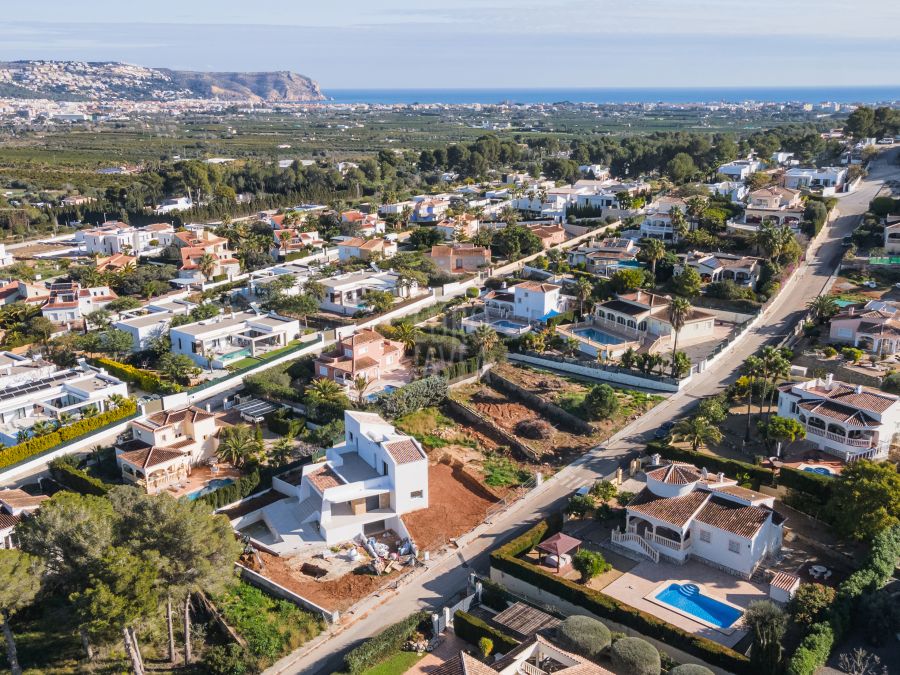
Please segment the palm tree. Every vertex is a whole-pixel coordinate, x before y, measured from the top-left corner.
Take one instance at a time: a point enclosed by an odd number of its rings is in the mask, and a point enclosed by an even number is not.
[[[662,240],[648,237],[642,240],[640,246],[640,255],[643,260],[651,264],[651,270],[654,280],[655,278],[657,262],[666,257],[666,247]]]
[[[240,467],[261,451],[260,443],[255,437],[253,430],[247,424],[239,424],[231,427],[226,427],[220,434],[220,442],[216,454],[222,460],[236,467]]]
[[[421,330],[410,322],[405,321],[395,326],[394,331],[393,339],[403,344],[405,350],[407,354],[412,353],[416,343],[417,338],[421,335]]]
[[[31,428],[31,432],[32,436],[37,437],[45,436],[51,433],[55,430],[53,424],[46,420],[37,420]]]
[[[771,413],[775,398],[778,382],[783,380],[789,376],[791,371],[791,363],[780,354],[778,354],[769,365],[769,374],[774,385],[771,389],[769,396],[769,402],[767,408],[767,419]]]
[[[279,238],[283,257],[287,252],[287,248],[290,241],[292,239],[293,233],[290,229],[285,229],[287,230],[282,230],[279,234]]]
[[[769,382],[772,375],[772,369],[776,359],[780,358],[780,353],[773,346],[766,346],[759,352],[759,357],[762,363],[762,378],[764,386],[760,409],[762,412],[762,401],[764,401],[768,393]],[[766,419],[769,417],[766,413]]]
[[[306,281],[303,287],[303,292],[319,301],[323,300],[326,293],[325,288],[322,283],[311,279]]]
[[[671,224],[672,222],[673,232],[678,238],[682,238],[687,232],[687,221],[681,209],[677,207],[672,207],[669,213]]]
[[[806,306],[816,321],[823,323],[834,315],[839,311],[839,307],[834,297],[829,295],[820,295],[809,302]]]
[[[672,433],[674,439],[688,442],[695,453],[702,446],[706,446],[711,443],[717,443],[721,441],[724,436],[718,427],[710,422],[707,418],[698,415],[680,420],[673,428]]]
[[[324,377],[315,379],[306,386],[305,391],[307,397],[317,402],[335,402],[341,399],[344,395],[344,391],[342,387],[333,380]]]
[[[499,336],[495,330],[482,323],[470,337],[471,344],[476,354],[484,358],[488,357],[495,349],[500,341]]]
[[[113,409],[119,409],[124,405],[126,401],[126,397],[119,394],[111,394],[108,398],[108,402]]]
[[[289,463],[293,457],[295,444],[292,436],[284,436],[274,443],[271,447],[269,453],[269,461],[277,467],[283,466]]]
[[[352,383],[352,389],[356,392],[358,404],[362,407],[365,403],[365,394],[371,383],[367,376],[363,374],[360,374],[355,377]]]
[[[75,420],[74,416],[72,413],[64,411],[59,413],[57,420],[58,427],[68,426],[70,424]]]
[[[589,280],[581,276],[575,284],[575,294],[579,301],[580,305],[580,314],[584,317],[584,302],[589,299],[593,291],[593,286]]]
[[[763,364],[761,358],[754,356],[749,356],[741,366],[741,372],[748,380],[747,405],[747,421],[745,435],[745,442],[749,442],[750,438],[751,418],[751,408],[754,382],[763,372]]]
[[[687,299],[677,296],[671,300],[668,309],[668,319],[672,327],[674,334],[672,355],[673,371],[674,378],[674,371],[675,355],[677,352],[677,341],[680,330],[684,327],[686,320],[691,314],[692,307],[690,303]]]
[[[86,407],[81,409],[81,417],[84,419],[88,419],[97,416],[98,412],[97,408],[92,405]]]
[[[204,253],[197,259],[197,267],[206,280],[209,281],[212,276],[217,264],[217,258],[213,255],[209,253]]]

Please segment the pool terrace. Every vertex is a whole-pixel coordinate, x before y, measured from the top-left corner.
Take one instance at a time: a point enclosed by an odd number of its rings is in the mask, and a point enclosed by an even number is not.
[[[497,315],[483,312],[480,312],[467,317],[462,320],[462,326],[466,333],[472,333],[482,326],[487,326],[501,334],[511,336],[519,336],[531,331],[531,326],[527,321],[505,317],[501,317]]]
[[[564,337],[576,340],[579,344],[579,351],[595,358],[603,354],[608,358],[616,358],[630,348],[637,350],[641,344],[641,335],[638,331],[622,326],[612,326],[605,323],[601,326],[594,322],[589,322],[561,325],[557,327],[557,333]]]

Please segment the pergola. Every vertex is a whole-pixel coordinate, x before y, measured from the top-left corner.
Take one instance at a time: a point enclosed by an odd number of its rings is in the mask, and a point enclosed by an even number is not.
[[[561,556],[579,547],[582,541],[563,533],[558,533],[537,545],[538,550],[555,555],[557,559],[557,573],[561,568]]]

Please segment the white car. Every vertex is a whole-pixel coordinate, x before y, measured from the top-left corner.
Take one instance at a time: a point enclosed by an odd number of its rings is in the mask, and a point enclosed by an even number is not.
[[[877,287],[877,283],[874,281],[870,280],[862,283],[862,286],[872,289],[878,288]]]

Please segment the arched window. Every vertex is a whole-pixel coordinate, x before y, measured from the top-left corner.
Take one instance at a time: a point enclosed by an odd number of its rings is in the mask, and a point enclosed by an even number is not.
[[[638,324],[638,329],[641,331],[646,331],[647,329],[647,322],[643,321]]]
[[[636,324],[634,320],[628,320],[627,325],[630,328],[636,328]]]

